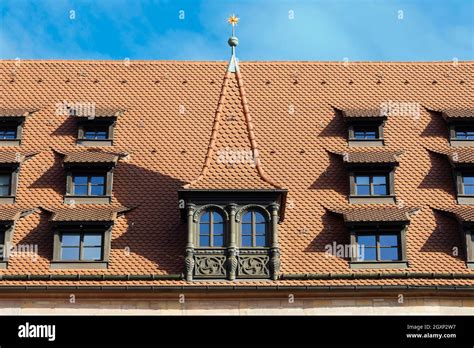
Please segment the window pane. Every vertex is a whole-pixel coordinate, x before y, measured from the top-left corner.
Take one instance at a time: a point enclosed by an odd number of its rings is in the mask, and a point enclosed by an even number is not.
[[[252,237],[250,236],[242,236],[242,246],[245,247],[251,247],[252,245]]]
[[[210,214],[209,212],[205,212],[205,213],[201,215],[201,217],[200,221],[203,222],[208,222],[210,221],[209,217],[210,219]]]
[[[255,212],[255,222],[258,223],[265,222],[265,218],[264,218],[263,214],[262,214],[259,212]]]
[[[256,234],[259,235],[264,235],[266,231],[265,230],[266,225],[261,223],[260,224],[256,224]]]
[[[369,185],[370,181],[369,180],[369,176],[356,176],[355,179],[356,184],[361,185]]]
[[[375,235],[364,235],[360,236],[357,236],[357,242],[359,245],[372,246],[376,246],[376,239]]]
[[[0,186],[0,196],[9,196],[10,194],[10,187],[8,186]]]
[[[245,213],[242,219],[242,222],[247,223],[251,222],[251,212],[246,212],[248,213]]]
[[[455,134],[456,139],[463,140],[474,140],[474,130],[470,127],[456,127]]]
[[[101,260],[102,258],[102,248],[100,247],[88,247],[83,249],[83,260]]]
[[[209,235],[210,233],[210,225],[207,223],[201,223],[200,226],[200,234]]]
[[[84,138],[89,139],[107,139],[108,131],[107,127],[101,127],[97,128],[89,127],[85,127],[84,130]]]
[[[374,186],[374,195],[387,195],[387,189],[386,185],[376,185],[378,186]]]
[[[380,246],[398,246],[398,236],[396,235],[380,235],[379,240]]]
[[[88,176],[74,176],[73,180],[75,185],[87,185],[88,178],[86,177]]]
[[[103,176],[92,176],[91,179],[91,184],[94,185],[104,185],[105,181],[105,177]]]
[[[370,195],[370,186],[365,186],[357,185],[356,188],[356,195]]]
[[[224,225],[221,223],[217,224],[214,224],[214,234],[217,235],[222,235],[224,232]]]
[[[357,126],[359,127],[354,127],[354,137],[357,139],[374,139],[378,138],[378,129],[377,127],[369,126]]]
[[[265,236],[257,236],[256,239],[256,245],[254,246],[258,246],[262,247],[266,245],[266,240]]]
[[[74,247],[76,248],[62,248],[61,251],[61,260],[79,260],[79,247]]]
[[[216,236],[215,234],[213,241],[215,247],[219,247],[223,246],[224,242],[224,238],[223,235],[219,236]]]
[[[200,245],[201,247],[205,247],[210,246],[210,238],[209,236],[205,236],[201,235],[200,238]]]
[[[398,248],[394,247],[396,248],[381,248],[380,251],[380,256],[381,260],[399,260],[398,249]]]
[[[96,133],[96,139],[106,139],[107,137],[107,132],[103,131],[100,131]]]
[[[86,246],[101,246],[102,244],[102,234],[85,234],[83,240],[83,245]]]
[[[79,246],[80,244],[80,235],[78,234],[63,234],[62,237],[62,246]]]
[[[252,229],[251,231],[252,226],[251,224],[245,223],[246,224],[242,224],[242,234],[245,235],[250,235],[252,231]]]
[[[362,246],[360,249],[359,261],[360,260],[371,261],[376,260],[376,249]]]
[[[0,175],[0,185],[9,185],[10,183],[10,181],[11,175]]]
[[[373,183],[378,185],[382,184],[382,185],[386,184],[386,176],[374,176],[373,179]]]
[[[3,139],[16,139],[16,128],[1,128],[0,131],[0,138]]]
[[[217,223],[219,222],[223,222],[223,219],[220,213],[214,212],[213,213],[213,217],[215,224],[217,221]]]
[[[92,186],[91,189],[91,195],[100,196],[105,194],[105,187],[103,186]]]
[[[87,186],[77,186],[77,184],[74,188],[74,192],[72,192],[76,195],[86,195],[88,194],[87,190]]]
[[[464,184],[467,184],[474,185],[474,176],[463,176],[463,180]]]
[[[368,131],[370,132],[366,132],[366,139],[375,139],[377,138],[376,133],[375,131]]]

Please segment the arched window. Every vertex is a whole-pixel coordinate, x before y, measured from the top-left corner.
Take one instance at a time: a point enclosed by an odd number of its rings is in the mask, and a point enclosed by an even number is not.
[[[199,247],[222,247],[224,244],[224,220],[221,214],[214,210],[208,210],[202,214],[200,218],[199,229]]]
[[[242,247],[263,247],[267,245],[267,223],[265,218],[262,213],[254,210],[250,210],[244,214],[242,219],[241,234],[241,243]]]

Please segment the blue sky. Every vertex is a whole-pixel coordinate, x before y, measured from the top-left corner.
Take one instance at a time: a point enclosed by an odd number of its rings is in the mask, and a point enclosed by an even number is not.
[[[237,53],[240,60],[344,60],[397,61],[474,60],[474,0],[409,0],[405,1],[385,0],[293,0],[289,1],[241,0],[237,1],[213,0],[202,1],[194,0],[153,1],[123,0],[67,1],[63,0],[0,0],[0,59],[123,59],[226,60],[229,56],[227,40],[231,30],[225,19],[234,12],[241,19],[236,31],[240,41]]]

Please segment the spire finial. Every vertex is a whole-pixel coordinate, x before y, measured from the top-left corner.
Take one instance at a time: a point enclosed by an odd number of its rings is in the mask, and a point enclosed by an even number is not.
[[[228,23],[232,25],[232,36],[228,39],[228,43],[231,48],[231,52],[232,54],[228,69],[229,71],[234,72],[238,69],[238,66],[236,61],[235,52],[235,48],[238,44],[238,39],[235,35],[235,27],[238,23],[239,22],[239,18],[234,14],[232,14],[228,19]]]

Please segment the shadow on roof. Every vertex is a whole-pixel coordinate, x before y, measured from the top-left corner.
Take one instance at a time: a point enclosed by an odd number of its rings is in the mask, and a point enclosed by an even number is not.
[[[349,193],[348,180],[347,171],[343,164],[341,156],[330,153],[328,153],[329,159],[329,164],[324,171],[320,175],[313,183],[309,188],[313,190],[330,190],[338,192],[338,193],[347,197]]]
[[[453,201],[455,197],[455,189],[451,166],[445,156],[428,152],[430,159],[431,167],[417,188],[422,189],[440,189],[444,191],[453,195]]]
[[[348,230],[345,226],[342,217],[338,215],[327,212],[322,216],[322,222],[323,226],[322,230],[318,233],[308,246],[306,247],[305,252],[314,252],[323,253],[327,251],[326,246],[333,246],[334,242],[337,245],[346,245],[350,243],[350,235]]]
[[[186,183],[173,177],[126,162],[120,161],[114,172],[114,184],[113,193],[114,199],[124,206],[131,208],[137,207],[123,217],[127,220],[127,227],[125,232],[112,240],[112,249],[128,250],[143,257],[152,262],[161,271],[168,273],[180,273],[184,271],[184,254],[186,239],[186,223],[180,219],[177,190]],[[135,186],[129,184],[133,182]]]
[[[461,235],[458,222],[455,219],[437,211],[433,211],[436,225],[435,226],[428,238],[420,249],[423,252],[441,252],[459,260],[463,263],[465,259],[463,243],[461,239]],[[453,247],[457,247],[458,256],[454,256],[453,251]]]

